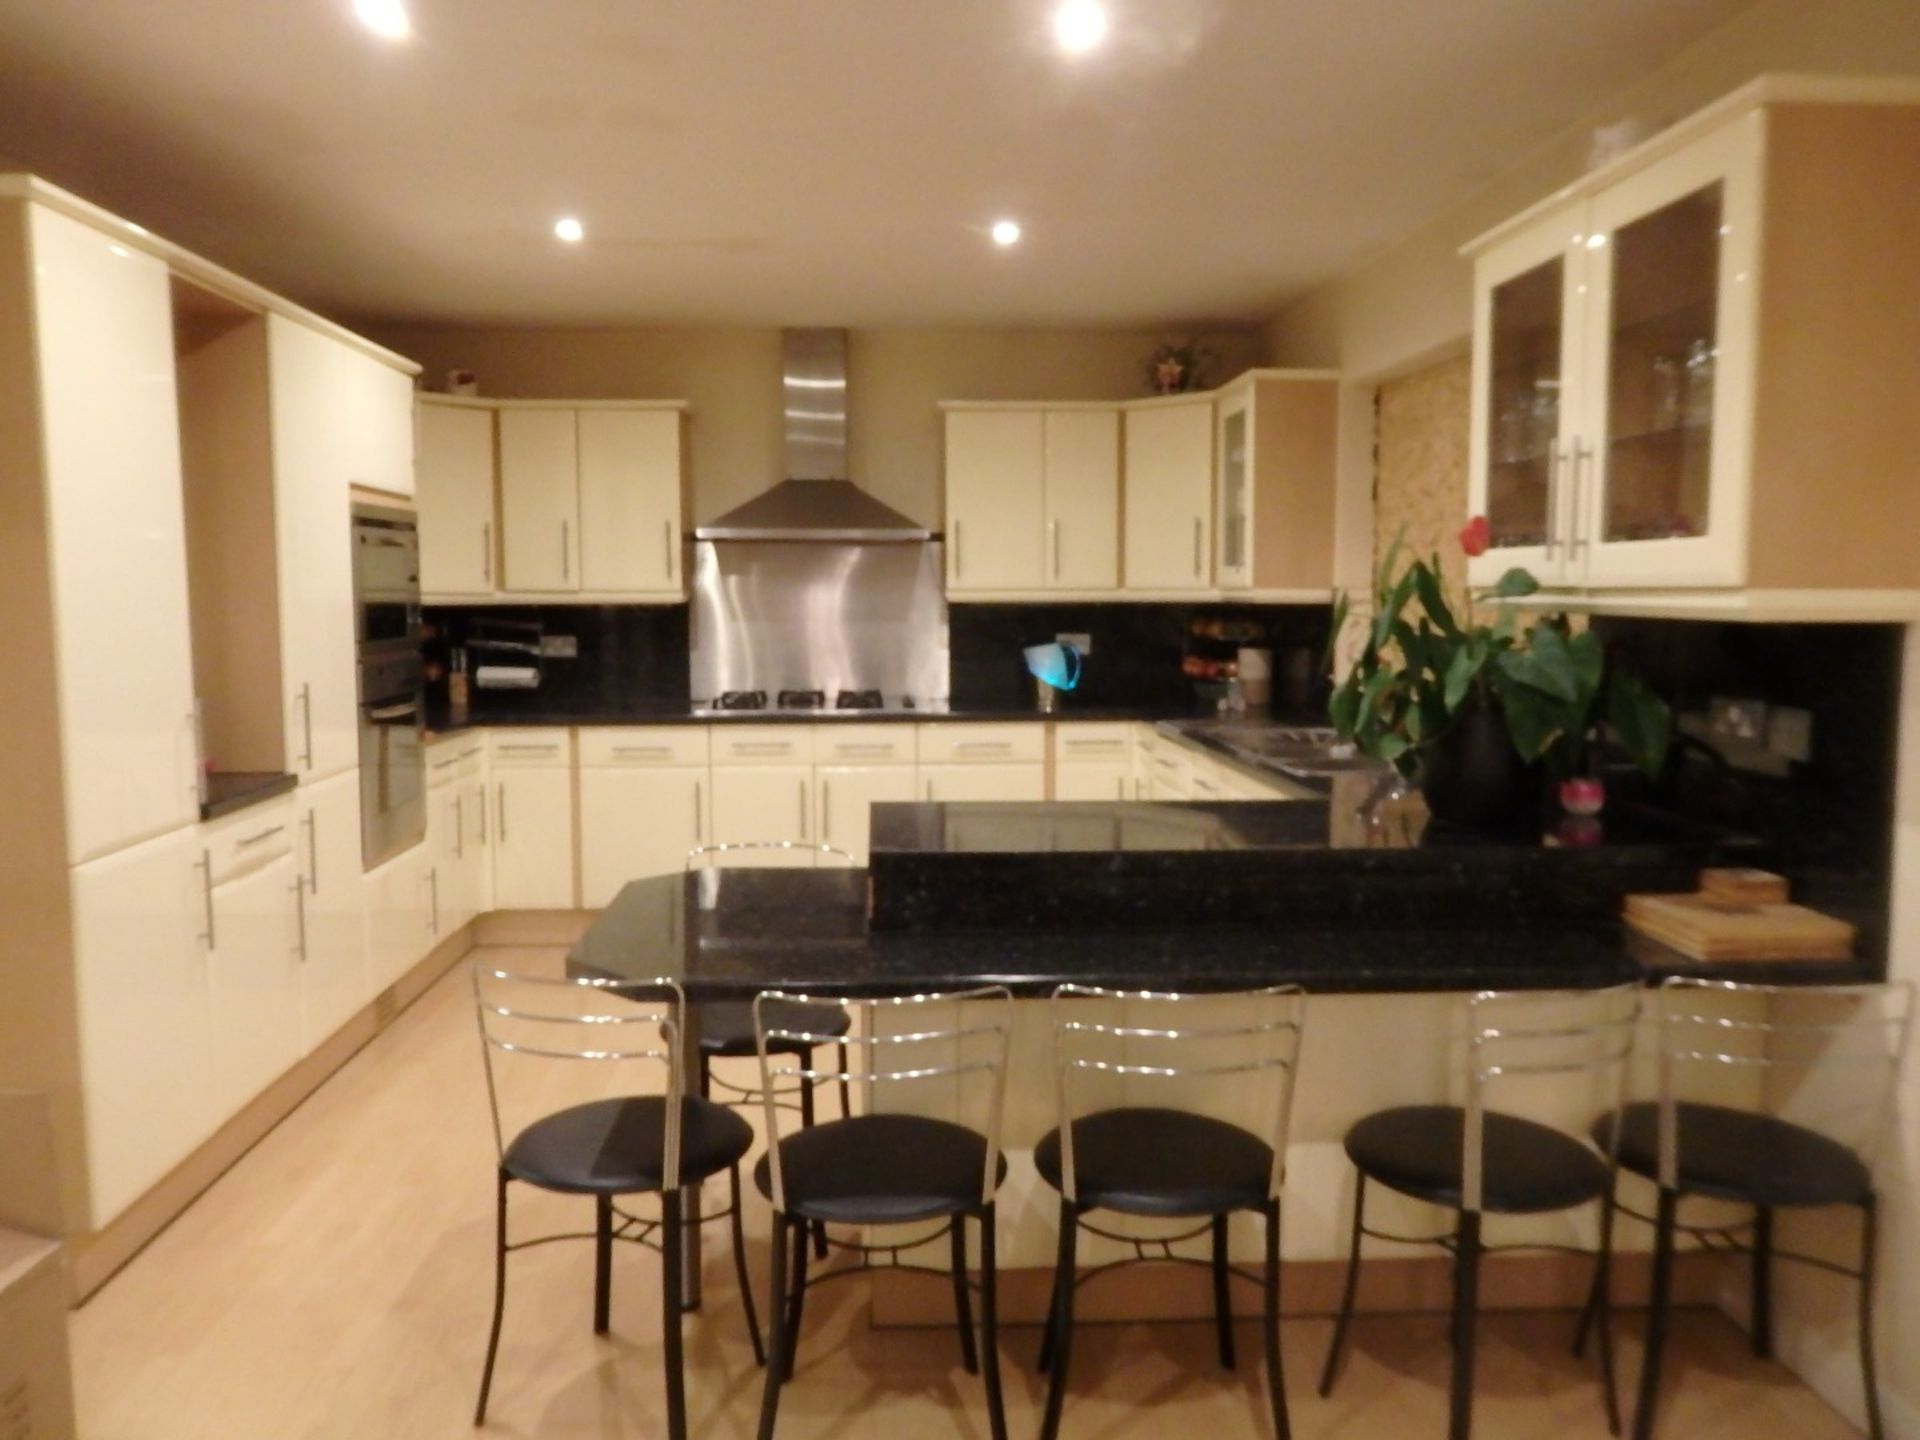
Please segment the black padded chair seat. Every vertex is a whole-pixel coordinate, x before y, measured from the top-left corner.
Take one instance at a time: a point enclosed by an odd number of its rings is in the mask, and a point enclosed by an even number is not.
[[[658,1191],[663,1184],[665,1099],[656,1096],[594,1101],[565,1109],[528,1125],[508,1146],[501,1166],[511,1177],[565,1193],[618,1194]],[[739,1162],[752,1146],[751,1126],[732,1110],[707,1100],[683,1098],[680,1164],[683,1185],[720,1172]]]
[[[1267,1198],[1273,1161],[1272,1147],[1244,1129],[1217,1119],[1172,1109],[1129,1107],[1092,1113],[1073,1121],[1077,1205],[1139,1215],[1168,1217],[1213,1215],[1262,1205]],[[1057,1127],[1040,1141],[1033,1152],[1036,1169],[1053,1189],[1062,1190],[1061,1133]]]
[[[987,1140],[978,1132],[942,1119],[898,1114],[871,1114],[814,1125],[779,1140],[788,1216],[843,1224],[894,1224],[943,1217],[972,1210],[981,1204]],[[770,1156],[763,1155],[756,1165],[753,1176],[762,1195],[772,1198]],[[1005,1179],[1005,1155],[999,1157],[996,1186]]]
[[[1763,1206],[1809,1206],[1864,1203],[1872,1194],[1871,1172],[1858,1155],[1839,1141],[1776,1117],[1707,1104],[1684,1102],[1675,1104],[1680,1192]],[[1618,1155],[1621,1166],[1649,1179],[1658,1180],[1658,1103],[1638,1102],[1624,1107]],[[1613,1114],[1595,1120],[1591,1133],[1604,1150],[1612,1139]]]
[[[752,1002],[716,1001],[698,1005],[698,1051],[710,1057],[731,1058],[750,1057],[758,1054]],[[852,1022],[848,1011],[836,1005],[809,1005],[780,1000],[766,1006],[770,1026],[838,1037],[847,1034]],[[771,1043],[770,1053],[804,1056],[812,1047],[802,1040]]]
[[[1576,1139],[1537,1122],[1489,1111],[1484,1117],[1483,1211],[1497,1213],[1532,1213],[1571,1208],[1608,1195],[1611,1179],[1604,1159]],[[1352,1126],[1345,1137],[1345,1151],[1360,1171],[1400,1193],[1454,1209],[1462,1208],[1465,1111],[1459,1107],[1432,1105],[1393,1108],[1370,1115]]]

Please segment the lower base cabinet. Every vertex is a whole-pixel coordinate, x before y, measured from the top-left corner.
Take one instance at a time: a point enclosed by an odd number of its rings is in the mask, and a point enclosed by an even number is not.
[[[1040,763],[976,764],[959,764],[920,765],[918,775],[920,798],[929,801],[1040,801],[1046,799],[1045,767]]]
[[[729,844],[788,841],[811,843],[815,840],[812,765],[747,765],[723,768],[717,764],[712,773],[712,832],[715,842]],[[737,857],[721,857],[721,863],[757,867],[786,866],[811,867],[815,857],[809,852],[785,853],[777,851],[749,851]]]
[[[369,991],[375,995],[384,990],[427,954],[435,942],[435,918],[431,891],[435,883],[432,850],[424,843],[399,854],[365,876],[365,913]]]
[[[916,798],[915,771],[911,765],[856,767],[821,767],[815,771],[816,806],[819,819],[819,836],[823,842],[847,853],[851,861],[841,861],[834,857],[820,857],[820,863],[865,866],[869,857],[872,804],[883,802],[911,802]]]
[[[1053,798],[1062,801],[1123,801],[1133,798],[1132,764],[1122,761],[1111,762],[1062,764],[1056,767]]]
[[[502,768],[496,764],[493,776],[493,865],[494,905],[501,909],[566,909],[574,906],[573,776],[569,768]]]
[[[312,1052],[365,1004],[370,995],[365,922],[365,879],[362,866],[359,772],[355,770],[297,791],[294,857],[301,885],[300,1033],[302,1054]]]
[[[205,935],[211,920],[211,893],[196,832],[191,826],[76,867],[70,872],[81,1088],[90,1192],[89,1224],[96,1229],[111,1220],[211,1133],[216,1123],[207,1083],[209,1044]]]
[[[582,768],[580,774],[581,904],[588,909],[605,907],[626,883],[634,879],[680,872],[686,867],[688,851],[706,841],[707,770],[687,768]]]
[[[208,1036],[207,1065],[209,1092],[217,1124],[230,1117],[297,1061],[301,1055],[300,882],[291,851],[283,849],[275,858],[212,888],[213,941],[207,953]]]

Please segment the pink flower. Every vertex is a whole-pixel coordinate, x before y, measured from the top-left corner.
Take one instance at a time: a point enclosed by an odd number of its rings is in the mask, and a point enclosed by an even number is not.
[[[1470,557],[1477,557],[1485,554],[1491,546],[1491,529],[1489,519],[1483,515],[1472,517],[1459,533],[1459,541],[1464,552]]]

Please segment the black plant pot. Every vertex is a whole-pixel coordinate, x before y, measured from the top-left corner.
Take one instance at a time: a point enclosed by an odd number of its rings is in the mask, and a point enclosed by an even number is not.
[[[1515,750],[1503,714],[1493,706],[1474,706],[1463,712],[1455,725],[1421,751],[1420,785],[1432,819],[1447,828],[1493,832],[1519,832],[1538,825],[1540,808],[1540,767],[1525,763]]]

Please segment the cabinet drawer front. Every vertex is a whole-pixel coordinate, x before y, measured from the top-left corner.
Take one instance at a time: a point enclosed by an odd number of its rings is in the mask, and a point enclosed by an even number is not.
[[[709,761],[708,729],[700,726],[628,726],[583,728],[578,731],[581,765],[600,767],[704,767]]]
[[[712,760],[715,765],[787,765],[811,763],[813,748],[812,728],[806,725],[732,725],[716,726],[712,734]]]
[[[1043,761],[1045,748],[1044,725],[1036,723],[922,724],[918,737],[918,758],[922,764],[1000,764]]]
[[[498,768],[547,768],[564,767],[570,764],[570,734],[565,728],[517,728],[492,732],[489,743],[491,763]]]
[[[1061,764],[1124,762],[1131,757],[1133,741],[1131,725],[1127,723],[1083,722],[1056,724],[1054,738],[1054,750],[1056,761]]]
[[[813,728],[813,754],[816,763],[822,765],[851,766],[913,764],[917,753],[913,726],[908,724],[822,724]]]
[[[252,807],[244,812],[202,825],[200,835],[210,884],[218,884],[242,876],[291,853],[294,841],[295,817],[291,799],[278,803]]]
[[[484,736],[467,735],[430,744],[426,752],[427,776],[429,789],[438,789],[456,780],[468,778],[477,773],[486,748]]]

